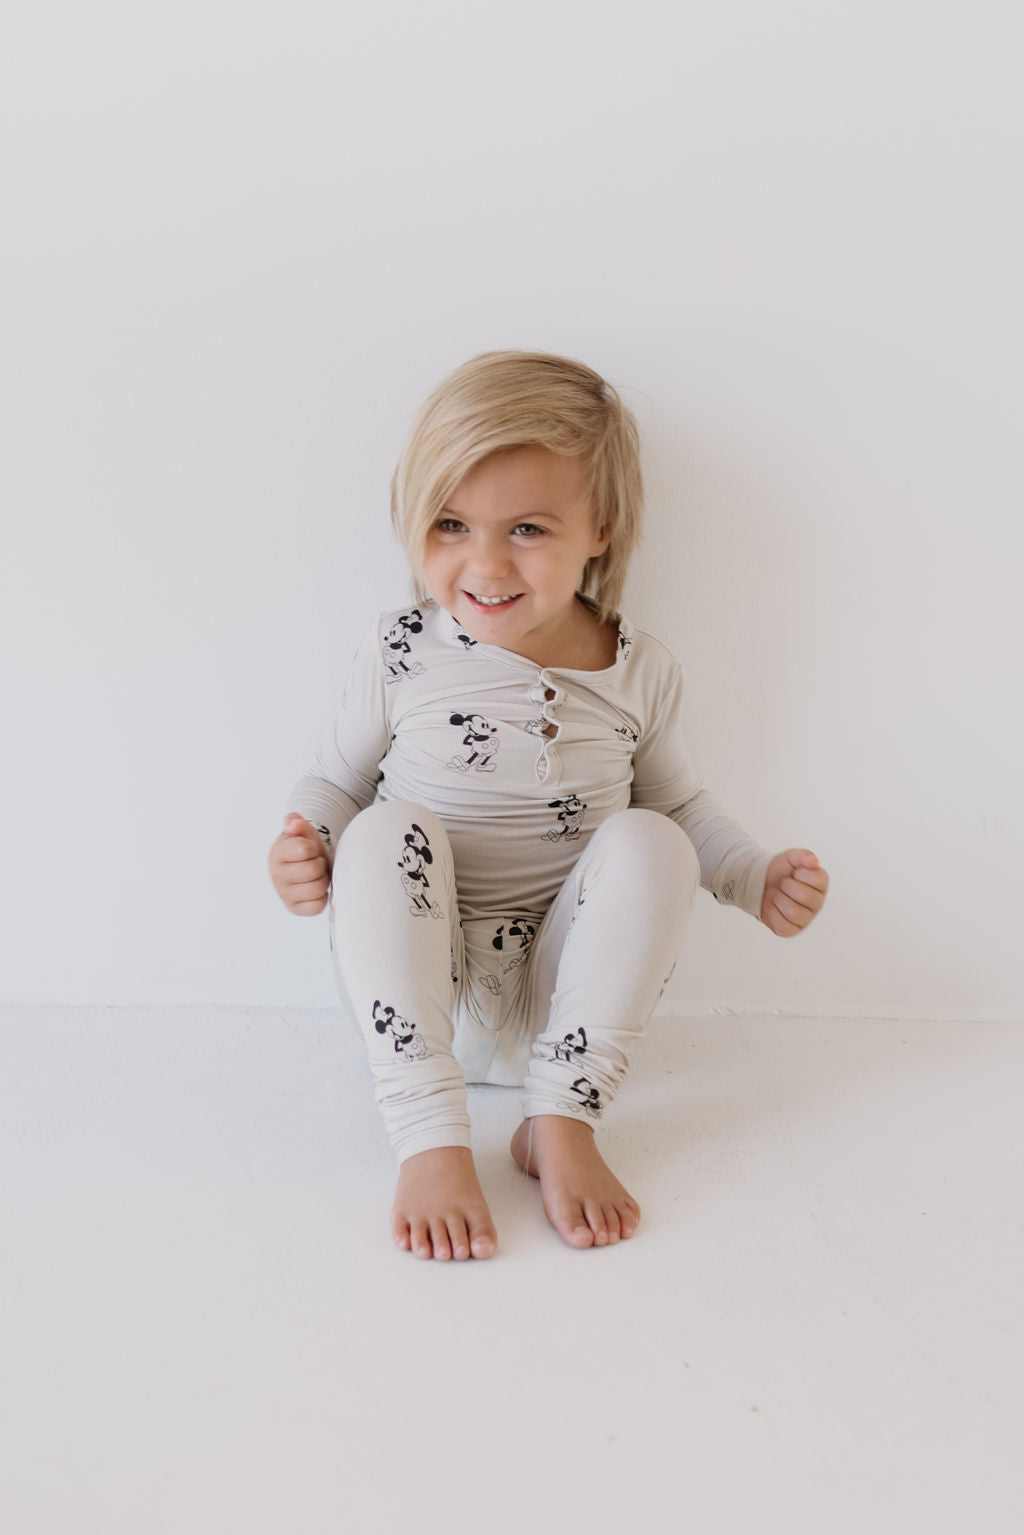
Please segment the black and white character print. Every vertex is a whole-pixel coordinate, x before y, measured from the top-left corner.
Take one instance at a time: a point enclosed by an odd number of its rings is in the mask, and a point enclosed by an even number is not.
[[[405,834],[404,841],[405,845],[396,866],[401,870],[402,883],[412,903],[410,908],[414,915],[441,918],[443,914],[438,903],[432,899],[427,871],[433,860],[427,836],[417,824],[413,822],[411,831]]]
[[[457,727],[462,733],[462,744],[465,754],[453,756],[446,765],[465,774],[472,770],[479,772],[494,772],[497,765],[495,759],[499,747],[498,728],[479,713],[462,714],[457,712],[450,715],[450,724]]]
[[[516,917],[507,924],[499,924],[491,945],[507,959],[503,969],[507,973],[523,965],[527,958],[536,933],[536,926],[524,918]]]
[[[575,840],[580,834],[584,813],[588,807],[586,803],[580,801],[576,793],[569,796],[549,802],[549,808],[557,809],[559,826],[542,834],[543,840],[562,841]]]
[[[429,1053],[425,1041],[416,1031],[416,1025],[403,1017],[390,1006],[382,1007],[378,999],[374,1004],[373,1019],[377,1033],[382,1035],[387,1034],[393,1039],[395,1053],[410,1061],[426,1058]]]
[[[330,850],[332,844],[332,837],[329,828],[321,824],[315,824],[314,828],[320,836],[326,849]]]
[[[627,744],[635,747],[638,743],[639,739],[639,732],[634,728],[627,726],[617,727],[615,731],[616,736]]]
[[[572,1063],[574,1056],[581,1056],[585,1054],[587,1049],[587,1038],[585,1030],[582,1026],[578,1031],[571,1031],[564,1036],[561,1042],[553,1047],[553,1055],[554,1059]]]
[[[581,1106],[586,1114],[591,1118],[598,1119],[602,1116],[604,1106],[601,1102],[599,1090],[585,1077],[581,1075],[572,1085],[572,1090],[579,1096],[575,1102],[560,1102],[557,1106],[570,1110],[576,1114]]]
[[[623,661],[628,660],[633,643],[632,638],[625,635],[620,631],[618,639],[619,650],[622,656]]]
[[[417,608],[401,615],[385,636],[382,648],[382,656],[386,672],[385,680],[388,684],[424,674],[426,668],[416,660],[409,661],[412,651],[408,636],[421,634],[423,627],[422,611]]]
[[[460,626],[456,622],[456,637],[462,644],[467,651],[478,643],[464,632]]]

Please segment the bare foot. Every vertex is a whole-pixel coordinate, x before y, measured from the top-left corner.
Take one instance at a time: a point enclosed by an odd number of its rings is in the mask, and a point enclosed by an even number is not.
[[[401,1164],[392,1215],[392,1229],[396,1245],[420,1258],[459,1259],[492,1257],[498,1244],[496,1231],[478,1180],[471,1151],[464,1147],[442,1147],[415,1154]]]
[[[596,1148],[593,1129],[583,1121],[555,1115],[541,1115],[522,1121],[511,1142],[511,1152],[523,1171],[540,1179],[543,1207],[549,1221],[568,1244],[580,1248],[614,1244],[633,1235],[640,1218],[640,1208],[611,1171]]]

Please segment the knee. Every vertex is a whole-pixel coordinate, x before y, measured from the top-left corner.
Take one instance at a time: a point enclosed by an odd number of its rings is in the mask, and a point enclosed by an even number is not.
[[[389,836],[396,831],[408,830],[415,824],[430,837],[441,837],[445,835],[443,824],[434,812],[422,805],[411,801],[378,801],[357,814],[345,829],[340,843],[365,837]]]
[[[410,801],[379,801],[357,814],[344,831],[339,841],[336,864],[375,855],[382,852],[397,857],[418,857],[427,862],[433,862],[447,845],[447,836],[440,818],[425,806]]]
[[[653,876],[668,886],[687,891],[692,898],[700,884],[700,867],[693,844],[677,822],[660,812],[632,807],[614,815],[604,822],[595,835],[595,842],[601,837],[612,855],[636,864],[648,877]]]

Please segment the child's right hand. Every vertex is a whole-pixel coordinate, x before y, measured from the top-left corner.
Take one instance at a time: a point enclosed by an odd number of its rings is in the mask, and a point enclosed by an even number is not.
[[[323,842],[317,830],[295,812],[285,818],[285,829],[272,844],[268,860],[271,877],[278,894],[291,912],[302,915],[316,915],[326,907],[329,882],[328,860]]]

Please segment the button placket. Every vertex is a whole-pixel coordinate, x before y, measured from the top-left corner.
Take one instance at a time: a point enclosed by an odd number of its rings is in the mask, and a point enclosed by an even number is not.
[[[540,715],[527,726],[530,731],[540,736],[543,744],[536,764],[537,782],[557,781],[559,764],[556,747],[560,726],[553,712],[561,706],[562,694],[557,685],[542,670],[528,695],[531,701],[539,705]],[[554,726],[553,734],[547,734],[546,726]]]

